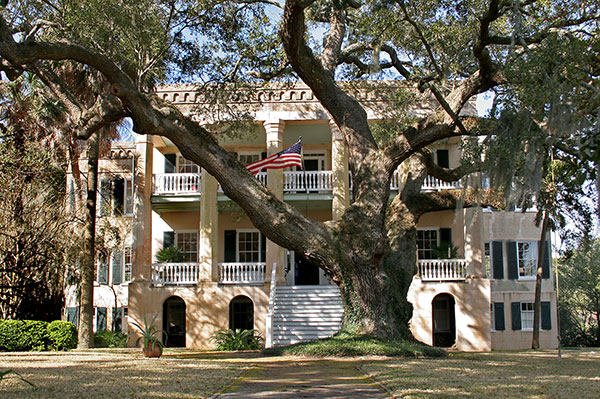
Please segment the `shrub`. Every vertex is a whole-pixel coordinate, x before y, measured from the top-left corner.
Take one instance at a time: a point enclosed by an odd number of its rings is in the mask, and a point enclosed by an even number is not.
[[[129,337],[121,332],[106,331],[103,331],[95,333],[94,338],[94,346],[97,348],[123,348],[127,347],[127,338]]]
[[[215,343],[217,349],[223,351],[252,350],[260,349],[262,346],[262,338],[258,332],[254,330],[242,330],[238,329],[234,330],[229,329],[217,331],[210,339]]]
[[[76,327],[73,323],[65,321],[55,320],[48,325],[48,331],[50,343],[50,347],[55,350],[66,350],[75,348],[77,345],[77,331]]]
[[[0,320],[0,351],[39,351],[46,350],[49,342],[48,323],[43,321],[21,320]]]

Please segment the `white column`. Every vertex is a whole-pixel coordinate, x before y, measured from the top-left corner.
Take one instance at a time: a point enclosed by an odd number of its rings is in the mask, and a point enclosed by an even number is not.
[[[269,120],[264,122],[264,126],[266,133],[267,156],[273,155],[283,150],[283,134],[285,126],[285,121],[281,120]],[[267,239],[266,242],[266,275],[271,275],[272,267],[275,262],[279,265],[277,272],[277,284],[284,284],[285,249],[280,247],[274,243]],[[283,169],[267,169],[267,186],[278,198],[283,199]]]
[[[132,269],[132,275],[133,279],[146,279],[151,280],[152,276],[152,208],[151,200],[152,184],[153,149],[153,145],[149,136],[146,135],[141,137],[136,146],[136,157],[134,179],[134,201],[133,218]]]
[[[218,223],[217,192],[218,184],[215,178],[209,174],[206,170],[202,169],[201,182],[200,216],[199,237],[199,256],[200,268],[199,277],[200,281],[218,281],[218,265],[217,261],[218,245]]]
[[[349,181],[348,154],[343,134],[333,120],[329,121],[332,139],[332,171],[333,175],[332,206],[332,220],[339,220],[349,205]]]

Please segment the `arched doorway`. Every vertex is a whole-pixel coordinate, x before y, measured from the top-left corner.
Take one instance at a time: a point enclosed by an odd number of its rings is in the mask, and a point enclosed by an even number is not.
[[[186,347],[186,306],[184,301],[179,297],[173,296],[164,301],[163,308],[163,330],[166,334],[163,344],[167,347]]]
[[[454,345],[456,340],[455,311],[455,301],[452,295],[445,293],[435,296],[432,302],[433,337],[433,345],[440,347],[450,347]]]
[[[254,320],[253,303],[251,299],[246,296],[241,295],[233,298],[229,305],[229,328],[233,330],[239,329],[242,330],[249,330],[254,329]]]

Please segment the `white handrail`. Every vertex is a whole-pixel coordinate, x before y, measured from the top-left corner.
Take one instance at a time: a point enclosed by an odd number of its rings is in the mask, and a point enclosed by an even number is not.
[[[152,279],[154,284],[177,285],[198,284],[199,263],[158,263],[152,265]]]
[[[201,175],[198,173],[165,173],[163,174],[154,174],[153,177],[154,182],[153,185],[153,194],[157,195],[172,194],[195,194],[201,192],[200,183]]]
[[[276,273],[277,263],[274,261],[271,276],[271,282],[269,300],[268,312],[266,316],[266,325],[265,348],[272,348],[273,334],[273,316],[274,304],[276,292]]]
[[[419,276],[424,281],[448,281],[465,280],[467,269],[467,261],[463,259],[429,259],[427,260],[419,260],[418,263]]]
[[[283,192],[307,191],[331,191],[333,187],[333,172],[330,170],[324,170],[322,171],[288,171],[284,172],[284,177]]]
[[[249,263],[227,262],[227,263],[219,263],[220,277],[219,283],[224,284],[237,284],[260,283],[264,283],[265,279],[265,270],[266,264],[262,262]]]

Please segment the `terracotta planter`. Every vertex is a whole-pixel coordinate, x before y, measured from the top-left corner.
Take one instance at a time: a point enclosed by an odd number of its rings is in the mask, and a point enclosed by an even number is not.
[[[149,344],[143,347],[143,352],[145,357],[153,358],[157,358],[161,357],[162,353],[162,346],[158,344]]]

